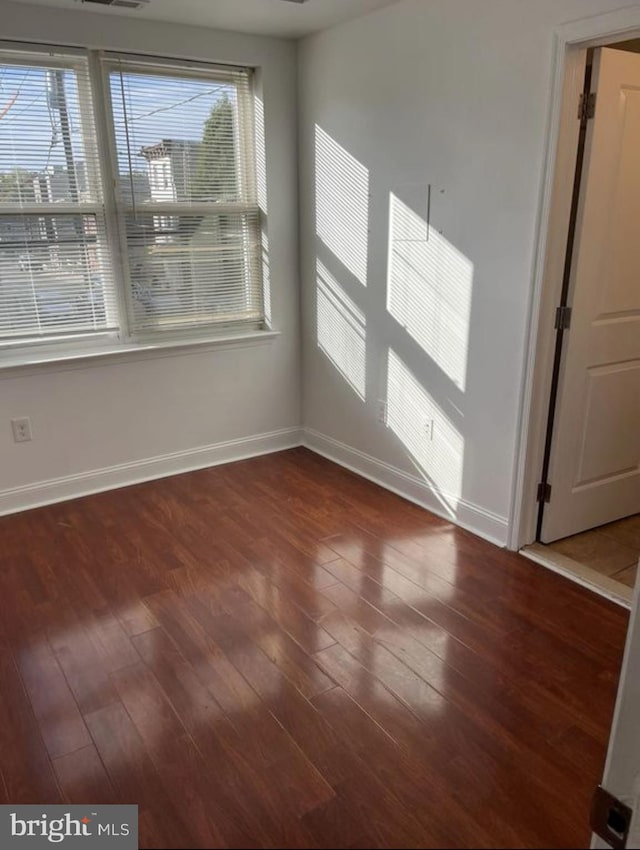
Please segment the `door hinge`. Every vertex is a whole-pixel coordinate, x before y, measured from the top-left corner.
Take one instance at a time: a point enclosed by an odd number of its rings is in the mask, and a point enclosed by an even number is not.
[[[540,503],[540,502],[549,503],[551,498],[552,486],[547,482],[540,482],[537,489],[537,502]]]
[[[596,101],[596,94],[595,92],[585,96],[584,92],[580,97],[578,113],[578,118],[582,124],[595,117]]]
[[[555,330],[566,330],[570,328],[572,311],[572,308],[567,306],[561,306],[556,309],[555,324]]]
[[[626,847],[633,814],[633,810],[601,786],[598,786],[594,793],[590,815],[590,825],[593,832],[616,850],[622,850]]]

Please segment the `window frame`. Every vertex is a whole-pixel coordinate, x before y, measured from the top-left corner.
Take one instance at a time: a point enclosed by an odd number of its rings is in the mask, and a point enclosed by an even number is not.
[[[3,61],[15,67],[32,67],[41,60],[42,67],[73,71],[78,89],[79,103],[79,116],[82,126],[83,151],[90,156],[85,173],[92,187],[93,201],[33,202],[20,204],[0,204],[0,216],[18,218],[31,216],[57,218],[64,216],[82,217],[86,215],[95,219],[98,233],[103,229],[105,245],[102,245],[97,235],[95,244],[104,248],[111,258],[112,249],[109,236],[97,133],[95,129],[93,91],[87,50],[0,41],[0,53]],[[107,345],[118,335],[119,311],[112,326],[93,331],[75,331],[61,330],[41,339],[7,338],[0,342],[0,367],[6,358],[14,360],[14,354],[46,347],[50,350],[83,347],[97,343],[102,346]],[[109,299],[105,299],[105,310],[112,308]],[[92,149],[95,154],[96,162],[90,163]],[[114,294],[118,283],[113,279],[112,283]],[[88,91],[83,88],[86,83]]]
[[[255,69],[250,67],[101,50],[0,40],[0,55],[14,53],[10,61],[15,64],[29,64],[29,55],[42,56],[43,64],[85,68],[86,63],[93,115],[82,114],[83,136],[87,128],[93,137],[90,141],[97,151],[97,172],[91,175],[101,183],[94,203],[31,205],[33,213],[42,214],[44,206],[55,206],[55,214],[91,215],[103,219],[105,235],[105,248],[110,260],[117,313],[117,329],[82,333],[69,333],[67,337],[0,343],[0,369],[26,365],[30,366],[123,354],[129,357],[139,351],[145,357],[165,349],[178,351],[191,346],[244,345],[272,340],[280,334],[271,327],[265,308],[265,277],[260,248],[264,240],[264,221],[258,198],[254,103]],[[132,305],[125,222],[127,213],[136,208],[122,200],[118,191],[119,169],[109,77],[112,70],[127,70],[140,73],[162,73],[199,79],[230,79],[239,73],[249,73],[247,102],[238,108],[239,150],[243,180],[253,187],[252,200],[232,203],[205,202],[200,204],[154,202],[145,207],[146,214],[172,214],[193,214],[206,209],[207,214],[222,215],[232,213],[254,218],[253,232],[257,249],[256,270],[261,297],[260,316],[255,322],[247,321],[210,323],[197,326],[132,332],[130,320]],[[15,214],[26,215],[26,204]]]

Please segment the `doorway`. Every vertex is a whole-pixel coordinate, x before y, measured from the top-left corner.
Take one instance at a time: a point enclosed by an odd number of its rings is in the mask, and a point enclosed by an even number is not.
[[[529,487],[537,474],[535,499],[524,497],[519,539],[513,541],[527,556],[622,603],[630,601],[640,558],[640,241],[635,233],[640,217],[640,131],[640,39],[617,39],[591,47],[585,44],[567,48],[565,77],[559,103],[559,126],[554,185],[551,192],[544,274],[546,282],[561,273],[561,286],[549,285],[542,291],[540,322],[553,305],[554,335],[539,332],[536,371],[547,370],[546,384],[539,380],[537,406],[532,398],[529,446],[538,442],[539,452],[527,452]]]
[[[580,97],[584,92],[588,50],[640,38],[640,7],[636,5],[569,23],[556,30],[547,152],[540,212],[524,379],[522,390],[517,472],[514,482],[508,546],[514,550],[542,548],[542,554],[529,551],[528,556],[543,563],[548,556],[543,544],[536,543],[538,520],[538,493],[544,460],[556,341],[555,319],[561,300],[575,182],[580,123],[576,118]],[[638,623],[640,580],[633,592],[619,581],[607,591],[596,586],[590,568],[580,563],[581,573],[547,560],[546,565],[632,609],[631,622],[606,765],[602,784],[605,789],[634,810],[628,846],[640,846],[640,742],[637,719],[640,704],[639,671],[640,648]],[[611,845],[594,835],[591,846],[600,849]]]

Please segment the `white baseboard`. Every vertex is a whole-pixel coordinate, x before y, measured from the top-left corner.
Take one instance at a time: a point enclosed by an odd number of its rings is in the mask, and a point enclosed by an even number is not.
[[[435,490],[423,480],[398,469],[312,429],[290,428],[210,445],[44,481],[0,491],[0,516],[156,479],[284,450],[302,445],[334,462],[424,508],[478,535],[499,546],[504,546],[507,538],[507,520],[465,501],[460,501],[455,518],[446,513]]]
[[[303,431],[303,445],[311,450],[398,495],[454,523],[498,546],[505,547],[508,535],[508,519],[502,517],[464,500],[460,500],[454,517],[445,510],[436,490],[422,479],[383,462],[367,454],[312,429],[306,427]]]
[[[0,515],[8,514],[164,477],[284,450],[301,445],[302,439],[301,429],[296,427],[186,450],[58,478],[0,491]]]

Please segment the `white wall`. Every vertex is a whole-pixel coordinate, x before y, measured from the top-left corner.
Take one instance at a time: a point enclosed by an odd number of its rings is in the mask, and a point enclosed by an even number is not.
[[[0,374],[0,511],[201,463],[287,443],[287,437],[225,447],[223,452],[206,448],[239,439],[298,427],[300,421],[299,324],[297,229],[295,92],[296,59],[294,42],[95,14],[82,9],[68,11],[0,1],[0,37],[185,57],[260,67],[266,126],[269,255],[272,291],[271,308],[274,327],[283,333],[275,340],[253,348],[191,349],[174,355],[67,367],[58,365]],[[16,445],[12,440],[9,420],[16,415],[32,417],[34,442]],[[147,459],[170,455],[171,463],[144,464]],[[52,486],[50,480],[79,475],[80,479]],[[112,470],[111,474],[86,475],[93,470]]]
[[[303,417],[310,444],[499,542],[505,542],[515,463],[516,430],[550,94],[552,32],[561,23],[618,8],[621,0],[407,0],[303,41],[299,47],[303,306]],[[429,242],[425,240],[428,183],[432,185]],[[387,426],[378,421],[379,399],[388,402]],[[394,194],[394,226],[390,229],[390,196]],[[387,310],[387,275],[393,301]],[[434,419],[433,440],[427,432]]]

